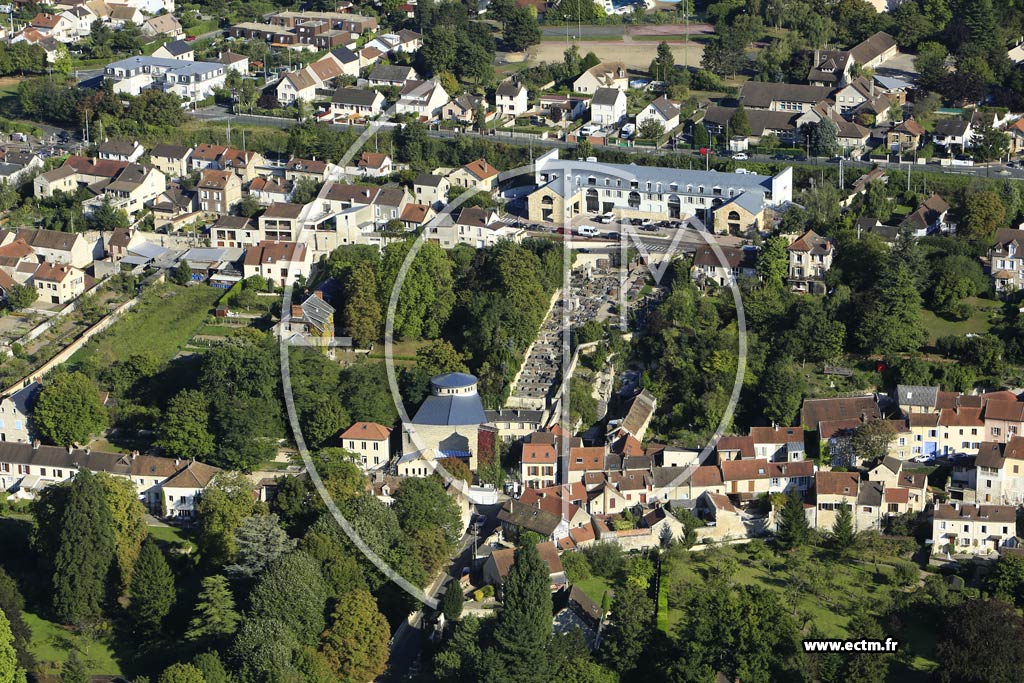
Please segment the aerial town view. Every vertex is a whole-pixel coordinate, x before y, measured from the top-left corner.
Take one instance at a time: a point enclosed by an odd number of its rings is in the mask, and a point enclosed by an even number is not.
[[[0,683],[1024,683],[1024,1],[969,0],[16,0],[0,6]]]

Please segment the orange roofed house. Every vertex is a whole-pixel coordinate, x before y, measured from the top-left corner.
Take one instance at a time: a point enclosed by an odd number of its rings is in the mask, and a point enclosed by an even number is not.
[[[499,171],[484,159],[477,159],[452,172],[449,177],[452,186],[490,193],[494,192],[498,186]]]
[[[376,469],[387,464],[390,459],[390,445],[391,429],[380,424],[372,422],[357,422],[342,433],[340,437],[341,447],[357,456],[361,465],[364,470]]]

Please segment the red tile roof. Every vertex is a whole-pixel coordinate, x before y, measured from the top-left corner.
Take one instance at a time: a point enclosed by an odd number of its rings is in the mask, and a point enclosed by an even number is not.
[[[389,439],[391,431],[390,429],[380,424],[372,422],[356,422],[341,434],[341,439],[364,439],[378,441],[384,441]]]
[[[529,463],[550,464],[555,464],[557,461],[557,453],[553,444],[541,443],[524,443],[522,447],[522,462],[525,464]]]
[[[570,450],[570,471],[603,470],[604,465],[605,451],[604,447],[577,447]]]
[[[818,495],[834,495],[851,496],[856,497],[858,491],[859,479],[858,473],[854,472],[838,472],[830,471],[824,472],[818,471],[815,476],[815,485]]]

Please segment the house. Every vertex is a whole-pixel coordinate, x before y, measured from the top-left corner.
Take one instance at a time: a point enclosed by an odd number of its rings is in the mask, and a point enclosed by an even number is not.
[[[422,45],[422,35],[414,31],[406,29],[402,29],[395,33],[389,33],[379,34],[372,40],[365,44],[369,48],[374,48],[385,54],[402,53],[412,53],[419,49]]]
[[[947,229],[946,219],[950,206],[942,197],[933,193],[926,199],[922,203],[915,211],[910,214],[900,223],[900,227],[910,229],[915,237],[923,237],[938,231],[943,231]]]
[[[97,150],[97,155],[100,159],[121,161],[131,163],[136,162],[145,152],[144,147],[137,141],[130,142],[105,139],[99,146]]]
[[[276,87],[276,97],[279,104],[285,106],[299,102],[312,102],[317,96],[317,89],[322,83],[309,68],[286,73]]]
[[[468,163],[451,173],[448,177],[451,187],[459,187],[480,192],[492,193],[497,189],[499,180],[499,171],[486,160],[481,158]]]
[[[936,503],[933,508],[932,535],[932,555],[989,555],[997,552],[1012,538],[1016,536],[1016,507],[1012,505],[991,505],[969,504],[955,501],[947,504]]]
[[[83,294],[86,288],[86,276],[84,272],[73,266],[65,264],[54,264],[43,261],[35,271],[32,277],[32,281],[39,294],[39,301],[53,304],[64,305],[74,300]]]
[[[184,40],[176,40],[165,44],[156,49],[151,55],[158,58],[186,61],[190,62],[195,60],[195,56],[194,49],[191,43]]]
[[[849,82],[854,61],[849,52],[834,50],[815,50],[811,68],[807,78],[808,83],[815,86],[831,88],[841,87]]]
[[[893,152],[898,154],[907,151],[912,151],[918,149],[922,138],[926,133],[925,129],[912,118],[907,118],[902,122],[889,130],[886,134],[886,144]]]
[[[132,228],[124,229],[118,228],[111,232],[106,245],[106,254],[112,261],[117,262],[127,256],[131,247],[137,245],[145,240],[139,232]]]
[[[1005,443],[986,441],[981,444],[975,459],[976,472],[976,492],[977,502],[984,503],[1010,504],[1018,506],[1024,503],[1024,437],[1015,436]]]
[[[424,81],[409,81],[402,88],[395,106],[395,114],[413,114],[430,119],[439,116],[442,107],[449,102],[450,98],[438,81],[432,79]]]
[[[29,26],[43,36],[47,38],[51,38],[61,43],[67,43],[74,42],[78,39],[76,21],[64,14],[53,14],[40,12],[30,21]]]
[[[627,99],[625,91],[615,88],[601,87],[596,90],[591,101],[591,123],[603,127],[615,127],[625,118],[627,111],[626,107]]]
[[[438,208],[448,202],[448,193],[452,183],[444,176],[428,174],[420,174],[413,180],[413,193],[416,202],[427,204]]]
[[[999,443],[1005,443],[1019,435],[1024,435],[1024,403],[1015,398],[997,399],[986,399],[983,394],[983,418],[985,425],[985,434],[987,439]]]
[[[6,184],[14,186],[21,184],[25,177],[34,170],[42,171],[44,164],[42,158],[37,154],[30,152],[17,153],[12,150],[5,152],[0,163],[0,184]]]
[[[751,427],[750,434],[754,451],[754,457],[765,459],[771,462],[795,462],[805,460],[804,430],[800,427]]]
[[[389,176],[393,171],[392,159],[389,155],[382,153],[364,151],[354,167],[347,167],[346,172],[350,175],[357,175],[361,177],[378,178]]]
[[[207,168],[203,170],[196,188],[198,193],[200,209],[205,212],[221,214],[230,213],[235,206],[241,201],[241,180],[230,170],[216,170]]]
[[[709,283],[722,287],[731,286],[738,277],[753,277],[757,275],[756,268],[756,248],[751,249],[723,246],[717,249],[704,245],[698,245],[695,253],[691,270],[694,280],[700,286],[704,286]],[[717,251],[721,251],[723,258],[719,258]]]
[[[820,427],[823,423],[836,422],[854,419],[864,422],[880,418],[881,414],[876,395],[863,396],[813,399],[807,398],[802,403],[800,423],[806,431],[820,432]]]
[[[485,561],[482,569],[483,579],[487,585],[493,585],[499,593],[502,585],[514,562],[516,550],[511,548],[503,548],[491,552]],[[557,549],[552,542],[537,543],[537,552],[548,568],[550,587],[553,593],[562,589],[567,585],[565,573],[560,560]]]
[[[218,53],[218,62],[224,65],[226,71],[233,71],[243,76],[249,75],[250,71],[249,60],[248,56],[228,51]]]
[[[903,414],[908,417],[914,414],[929,414],[937,411],[940,390],[938,386],[927,386],[898,384],[896,388],[896,396],[897,402]]]
[[[66,264],[82,270],[93,261],[93,247],[85,238],[82,233],[69,233],[43,229],[19,229],[16,234],[15,241],[22,240],[27,244],[42,261],[46,261],[52,264]]]
[[[4,396],[0,397],[0,442],[25,443],[30,443],[32,439],[32,434],[30,426],[31,411],[41,386],[38,382],[33,382],[28,385],[15,390]]]
[[[589,105],[589,98],[578,96],[551,94],[541,94],[539,98],[539,108],[541,114],[556,122],[568,123],[581,117]]]
[[[715,531],[723,536],[741,537],[746,535],[746,530],[742,520],[741,514],[726,495],[705,491],[696,499],[693,512],[700,519],[709,527],[714,527]]]
[[[657,404],[657,400],[653,394],[646,389],[641,389],[631,399],[625,415],[616,426],[613,420],[609,425],[609,437],[613,439],[622,435],[630,435],[638,442],[642,441],[654,415]]]
[[[299,236],[302,226],[301,218],[304,211],[304,205],[292,203],[275,203],[270,205],[258,219],[260,230],[264,240],[287,242],[295,241]]]
[[[603,62],[583,72],[573,83],[573,91],[581,94],[592,95],[600,88],[604,87],[617,88],[621,90],[628,88],[628,75],[625,65],[621,62]]]
[[[495,93],[495,107],[499,116],[514,118],[523,115],[529,108],[527,88],[521,82],[510,80],[504,80],[497,86]]]
[[[142,12],[139,8],[127,5],[108,3],[110,8],[109,21],[110,25],[116,29],[121,29],[127,24],[134,24],[140,27],[144,22],[145,18]]]
[[[1024,287],[1024,230],[1009,228],[999,228],[996,233],[994,244],[990,247],[988,252],[991,275],[995,283],[996,291],[1003,294],[1015,292]]]
[[[373,90],[347,87],[343,87],[336,90],[332,98],[330,109],[336,121],[350,119],[373,119],[382,113],[385,100],[383,95],[379,91]]]
[[[500,219],[496,211],[483,209],[478,207],[463,207],[453,222],[445,222],[431,226],[427,235],[428,239],[436,240],[443,249],[450,249],[460,244],[467,244],[479,249],[496,244],[503,240],[521,241],[525,233],[522,229],[511,226]]]
[[[269,178],[257,177],[250,184],[246,191],[249,196],[265,207],[275,203],[286,203],[290,201],[294,188],[294,183],[288,180],[273,177]]]
[[[554,443],[524,443],[522,447],[520,480],[525,488],[540,488],[554,486],[557,482],[557,451]]]
[[[285,179],[289,181],[296,181],[304,179],[309,179],[318,182],[323,182],[338,172],[338,167],[327,161],[315,159],[303,159],[293,157],[285,164]]]
[[[184,146],[164,143],[159,143],[152,148],[149,155],[151,165],[163,172],[166,177],[174,179],[181,178],[189,174],[189,158],[194,148]]]
[[[317,61],[327,61],[332,62],[339,75],[345,75],[357,77],[361,67],[359,56],[347,47],[340,46],[333,49]]]
[[[210,228],[210,236],[211,244],[216,247],[239,248],[254,246],[265,239],[264,235],[254,220],[250,218],[239,216],[222,215]]]
[[[108,203],[112,208],[124,210],[132,221],[140,211],[145,209],[148,203],[166,191],[167,187],[166,178],[158,169],[133,163],[125,165],[109,182],[96,184],[89,188],[98,195],[83,202],[82,207],[84,215],[88,217],[100,206]]]
[[[858,499],[860,484],[859,474],[854,472],[819,471],[815,473],[815,506],[813,520],[813,527],[820,529],[831,529],[835,521],[835,513],[844,506],[848,506],[853,512]]]
[[[962,151],[969,147],[974,135],[974,131],[970,120],[950,118],[941,118],[936,120],[932,135],[932,140],[935,144],[948,149],[954,148]]]
[[[745,109],[795,113],[809,112],[816,104],[828,98],[831,88],[821,86],[749,81],[743,84],[739,97]]]
[[[797,292],[819,294],[825,293],[824,275],[831,267],[834,256],[834,246],[830,239],[818,235],[812,230],[808,230],[787,247],[789,258],[789,272],[788,281],[792,289]]]
[[[769,483],[770,475],[767,460],[752,459],[737,459],[719,463],[726,492],[734,502],[748,503],[769,492]]]
[[[875,69],[884,62],[898,55],[899,51],[895,38],[887,33],[879,31],[849,50],[852,61],[863,69]]]
[[[427,204],[410,203],[405,205],[398,220],[403,224],[403,228],[407,231],[413,231],[424,225],[433,218],[436,214],[432,206]]]
[[[640,112],[636,115],[636,126],[638,130],[646,123],[652,120],[660,124],[665,132],[673,131],[679,124],[679,116],[680,112],[679,107],[664,96],[661,96],[650,103]]]
[[[377,469],[386,465],[390,459],[390,448],[391,428],[372,422],[357,422],[344,431],[340,437],[341,447],[354,454],[364,470]]]
[[[503,503],[497,517],[501,525],[502,535],[505,539],[515,541],[525,532],[532,532],[538,534],[543,538],[552,541],[568,535],[569,526],[560,515],[543,509],[539,507],[514,500],[509,500]]]
[[[177,95],[194,104],[213,96],[215,90],[221,89],[224,85],[227,71],[222,63],[185,61],[147,56],[135,56],[109,63],[104,69],[104,80],[111,83],[115,93],[137,96],[144,90],[151,88],[158,88]]]
[[[535,222],[546,221],[565,215],[571,219],[585,213],[614,212],[623,218],[678,219],[693,217],[718,234],[746,225],[764,224],[767,208],[784,204],[792,200],[792,168],[786,168],[774,177],[757,175],[618,164],[590,165],[586,171],[569,172],[563,180],[564,164],[559,163],[559,150],[554,149],[537,158],[534,167],[534,184],[538,188],[527,196],[528,219]],[[729,201],[748,194],[741,204]]]
[[[247,278],[253,275],[259,275],[283,287],[296,282],[300,278],[309,278],[312,261],[310,252],[303,243],[261,240],[257,245],[246,250],[243,262],[243,277]]]
[[[462,93],[454,98],[442,108],[441,116],[443,120],[457,121],[466,124],[472,124],[476,122],[478,110],[482,107],[486,110],[486,102],[480,97],[466,93]]]
[[[185,33],[180,23],[172,13],[166,13],[147,19],[143,24],[141,28],[143,35],[151,37],[162,35],[168,36],[175,40],[181,40],[185,38]]]
[[[410,82],[418,81],[419,77],[414,68],[407,66],[377,65],[367,78],[367,82],[370,87],[392,86],[403,87]]]

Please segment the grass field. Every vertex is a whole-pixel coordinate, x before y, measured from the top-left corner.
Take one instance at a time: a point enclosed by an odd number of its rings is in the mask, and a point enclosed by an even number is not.
[[[168,361],[179,352],[207,319],[215,303],[223,294],[222,290],[204,286],[182,287],[169,285],[151,290],[144,295],[144,300],[108,330],[73,356],[70,362],[75,365],[90,357],[104,366],[138,353],[152,354],[162,361]]]
[[[964,300],[973,310],[971,317],[964,321],[953,321],[945,319],[926,309],[922,309],[922,322],[928,333],[930,343],[934,343],[936,339],[943,336],[954,335],[961,336],[969,333],[980,334],[988,332],[992,323],[992,316],[998,313],[1002,305],[999,301],[970,297]]]
[[[26,611],[23,616],[32,633],[31,650],[44,672],[59,673],[60,667],[72,651],[76,651],[81,659],[85,662],[88,672],[93,675],[117,675],[122,672],[114,651],[104,640],[73,633],[58,625]]]
[[[605,592],[610,590],[610,586],[608,581],[602,577],[596,576],[592,576],[586,580],[577,582],[575,586],[579,588],[600,606]]]

